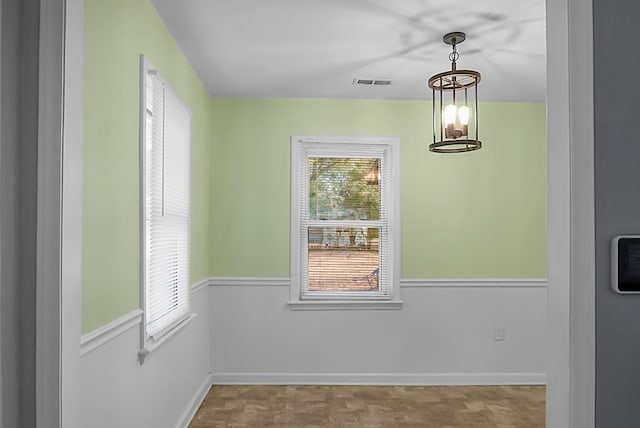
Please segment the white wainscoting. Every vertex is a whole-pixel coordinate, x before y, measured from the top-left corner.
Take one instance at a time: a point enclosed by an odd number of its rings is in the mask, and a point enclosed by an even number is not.
[[[192,289],[192,309],[198,315],[185,329],[174,336],[140,366],[137,359],[139,344],[139,313],[132,313],[83,337],[83,355],[80,362],[81,388],[81,425],[98,428],[127,427],[186,427],[212,383],[223,384],[539,384],[545,384],[546,310],[546,281],[536,279],[490,280],[402,280],[403,308],[396,311],[292,311],[288,306],[288,278],[212,278]],[[496,329],[504,331],[504,341],[495,341]]]
[[[131,314],[83,337],[84,354],[80,362],[81,395],[79,407],[81,413],[79,426],[97,428],[158,427],[185,428],[197,409],[212,383],[210,367],[210,317],[209,280],[191,289],[192,311],[198,315],[187,326],[164,343],[161,348],[148,356],[143,366],[138,363],[138,352],[140,344],[139,318]]]
[[[288,278],[211,278],[211,363],[214,384],[344,384],[544,384],[546,380],[545,364],[547,340],[547,292],[545,279],[457,279],[453,280],[409,279],[401,281],[402,309],[394,311],[292,311],[287,304],[289,298]],[[496,335],[504,335],[504,340],[496,341]]]

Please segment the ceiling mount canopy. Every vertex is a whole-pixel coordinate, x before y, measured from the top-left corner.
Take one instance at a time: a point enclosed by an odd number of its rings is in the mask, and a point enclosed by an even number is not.
[[[482,76],[479,72],[472,70],[457,70],[457,62],[459,55],[456,47],[466,39],[466,34],[462,32],[451,32],[443,35],[443,42],[452,46],[452,52],[448,55],[452,65],[450,70],[436,74],[429,79],[428,86],[432,89],[433,101],[433,141],[429,146],[430,151],[440,153],[457,153],[477,150],[481,148],[482,144],[478,136],[478,109],[477,88]]]

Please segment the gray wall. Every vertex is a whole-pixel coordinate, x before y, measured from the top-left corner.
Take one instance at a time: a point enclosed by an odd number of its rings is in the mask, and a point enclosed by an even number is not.
[[[0,304],[0,334],[1,344],[0,367],[2,406],[1,427],[35,427],[35,308],[36,252],[36,205],[38,98],[38,44],[39,0],[2,0],[1,76],[0,89],[2,96],[0,106]]]
[[[632,0],[594,0],[594,53],[595,149],[596,283],[596,426],[604,428],[621,428],[640,427],[640,295],[620,296],[610,290],[610,239],[617,234],[628,233],[640,234],[640,87],[637,74],[640,69],[640,57],[637,50],[640,3]]]

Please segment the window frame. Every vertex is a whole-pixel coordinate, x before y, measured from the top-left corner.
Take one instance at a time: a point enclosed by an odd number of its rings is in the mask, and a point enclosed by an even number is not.
[[[400,298],[400,253],[401,249],[400,184],[400,141],[398,137],[354,137],[332,136],[291,136],[290,179],[290,199],[291,205],[290,220],[290,293],[288,305],[293,310],[383,309],[400,309],[402,305]],[[301,226],[303,221],[300,206],[301,198],[308,198],[307,177],[302,177],[303,163],[307,163],[309,158],[325,154],[329,157],[369,157],[361,155],[369,149],[373,152],[384,153],[384,163],[389,170],[388,175],[389,183],[385,183],[385,190],[381,189],[382,196],[381,204],[387,204],[389,236],[386,250],[389,254],[388,259],[388,271],[385,275],[389,279],[388,294],[360,292],[356,293],[339,291],[331,292],[309,292],[305,289],[309,284],[303,284],[303,274],[307,260],[303,252],[308,252],[308,246],[303,247],[301,241]]]
[[[140,286],[139,295],[142,318],[140,325],[140,349],[138,353],[139,363],[143,364],[145,359],[150,353],[185,326],[196,316],[191,312],[190,291],[190,270],[191,212],[191,180],[192,112],[186,103],[182,100],[161,75],[157,68],[152,65],[142,54],[140,60],[140,129],[139,134],[140,180]],[[176,287],[181,289],[176,292],[181,303],[177,304],[176,308],[182,308],[173,321],[164,326],[161,330],[153,334],[149,334],[149,329],[147,291],[148,287],[147,278],[148,267],[147,262],[147,221],[146,217],[147,209],[147,155],[146,151],[147,139],[147,110],[148,92],[147,79],[151,74],[163,84],[163,94],[170,93],[170,98],[174,100],[176,108],[184,109],[189,118],[187,128],[188,132],[187,179],[187,200],[186,259],[186,273],[181,274],[182,280],[178,280]],[[166,124],[166,107],[163,107],[163,128]],[[163,95],[163,103],[166,102],[167,97]]]

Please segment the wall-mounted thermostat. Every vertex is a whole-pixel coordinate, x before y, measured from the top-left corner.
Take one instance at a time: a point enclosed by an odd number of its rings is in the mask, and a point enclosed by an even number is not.
[[[612,276],[612,287],[615,292],[622,294],[640,294],[640,235],[620,235],[612,238],[612,262],[611,266]]]

